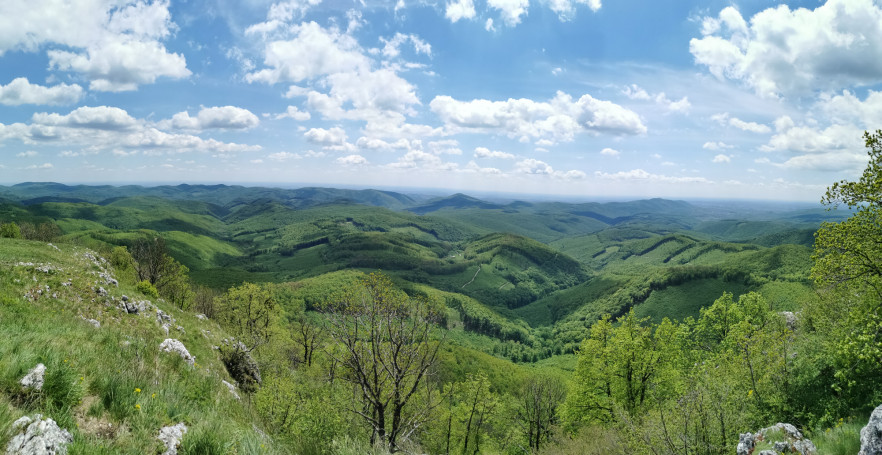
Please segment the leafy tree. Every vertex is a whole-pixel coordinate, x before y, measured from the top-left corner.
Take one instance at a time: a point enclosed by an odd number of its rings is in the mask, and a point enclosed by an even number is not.
[[[480,373],[475,375],[467,374],[465,381],[446,385],[445,392],[450,402],[450,407],[448,411],[445,440],[445,453],[460,453],[464,455],[480,454],[481,445],[493,431],[490,425],[500,406],[499,399],[490,389],[491,385],[486,375]]]
[[[135,283],[137,275],[135,265],[135,261],[125,246],[116,246],[111,251],[109,257],[109,261],[116,271],[118,277],[123,281]]]
[[[131,245],[130,252],[136,263],[136,268],[139,280],[148,280],[151,284],[156,285],[160,278],[167,254],[167,248],[164,239],[157,237],[150,238],[139,238]]]
[[[863,405],[882,371],[882,279],[882,175],[882,129],[872,133],[866,132],[864,137],[869,159],[867,166],[857,181],[842,180],[829,187],[822,201],[832,208],[844,205],[854,212],[848,219],[839,223],[824,223],[816,234],[814,249],[812,275],[816,282],[825,292],[823,306],[809,308],[808,312],[817,328],[829,334],[834,346],[832,354],[836,362],[836,376],[839,381],[837,388],[846,395],[845,407]]]
[[[270,341],[272,323],[275,319],[276,304],[269,290],[265,287],[252,283],[244,283],[240,286],[231,288],[219,300],[218,318],[232,333],[237,340],[245,344],[247,353]]]
[[[188,309],[192,302],[193,294],[189,277],[189,269],[185,266],[169,256],[165,256],[163,260],[158,279],[155,284],[160,296],[184,310]]]
[[[434,326],[439,317],[425,298],[409,296],[395,287],[387,276],[374,272],[363,279],[360,284],[348,290],[343,297],[328,302],[323,308],[328,317],[327,331],[332,338],[343,347],[342,351],[329,351],[346,371],[345,378],[353,384],[358,400],[350,410],[362,417],[372,428],[371,443],[382,444],[392,451],[396,450],[400,441],[413,433],[427,418],[427,412],[433,403],[422,403],[422,407],[417,406],[414,399],[422,387],[428,387],[432,384],[427,379],[435,362],[440,342],[433,339]]]
[[[571,426],[591,422],[610,422],[616,419],[616,411],[620,408],[634,417],[645,411],[653,398],[650,391],[657,397],[672,388],[676,375],[674,364],[679,346],[680,330],[667,318],[655,328],[647,323],[648,319],[638,319],[632,310],[613,323],[608,315],[593,325],[580,350],[574,379],[564,412],[567,422]]]
[[[301,348],[302,352],[301,361],[308,367],[312,367],[313,358],[316,350],[321,349],[322,341],[322,333],[321,328],[310,316],[305,313],[300,313],[293,322],[291,326],[291,331],[294,342]]]
[[[22,238],[20,227],[13,222],[6,223],[0,224],[0,238]]]

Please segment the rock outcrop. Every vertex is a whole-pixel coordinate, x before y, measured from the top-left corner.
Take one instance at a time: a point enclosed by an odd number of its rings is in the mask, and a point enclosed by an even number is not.
[[[240,389],[246,392],[253,392],[262,381],[258,365],[254,360],[243,343],[233,340],[225,339],[222,347],[220,348],[222,360],[229,374],[238,384]]]
[[[194,365],[195,361],[195,357],[190,354],[182,342],[176,339],[169,339],[164,340],[159,347],[161,351],[175,353],[179,355],[190,365]]]
[[[20,382],[24,389],[41,390],[44,383],[44,376],[46,369],[45,364],[40,363],[30,370],[27,375],[22,378]]]
[[[15,421],[12,426],[13,431],[18,432],[9,442],[6,449],[6,455],[62,455],[67,453],[67,445],[73,441],[72,433],[60,428],[52,418],[43,419],[42,414],[36,414],[32,417],[23,417]]]
[[[188,429],[184,423],[179,423],[173,426],[168,426],[161,428],[160,432],[157,438],[166,446],[166,450],[162,455],[177,455],[177,448],[187,431]]]
[[[817,450],[812,441],[804,437],[796,427],[787,423],[778,423],[773,426],[761,429],[756,434],[746,433],[740,435],[736,451],[737,455],[778,455],[786,453],[792,453],[802,455],[817,455]]]
[[[882,404],[872,411],[868,424],[860,431],[861,448],[858,455],[882,455]]]

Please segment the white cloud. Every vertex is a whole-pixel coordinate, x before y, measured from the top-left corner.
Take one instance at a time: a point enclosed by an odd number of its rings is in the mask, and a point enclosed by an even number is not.
[[[712,162],[715,163],[730,163],[731,161],[731,155],[719,154],[713,158]]]
[[[93,107],[85,106],[76,109],[65,116],[55,113],[35,113],[32,117],[32,123],[45,126],[94,129],[103,130],[127,130],[132,129],[137,125],[137,121],[124,110],[116,107],[101,106]]]
[[[154,153],[177,153],[193,151],[223,153],[258,151],[262,147],[232,143],[226,143],[213,139],[207,139],[185,134],[171,134],[150,126],[144,121],[133,118],[125,110],[115,107],[100,106],[96,107],[82,107],[63,115],[56,113],[34,113],[30,124],[18,123],[7,125],[0,124],[0,143],[12,139],[16,139],[26,144],[42,143],[66,145],[81,144],[87,148],[84,152],[92,153],[103,150],[150,150]]]
[[[400,47],[408,41],[413,45],[414,51],[418,54],[423,54],[431,57],[431,45],[430,45],[422,40],[417,36],[413,34],[406,35],[399,32],[394,35],[392,39],[379,38],[384,44],[384,46],[381,53],[387,58],[394,58],[400,56]]]
[[[29,83],[28,78],[20,77],[13,80],[8,84],[4,86],[0,84],[0,104],[15,106],[23,104],[52,105],[57,105],[72,104],[77,102],[83,97],[83,89],[78,85],[59,84],[51,87],[47,87]]]
[[[254,164],[262,164],[264,162],[263,159],[253,159],[248,161],[251,163]]]
[[[21,152],[16,154],[17,157],[33,157],[38,155],[38,152],[34,151],[24,151],[26,152]]]
[[[339,127],[334,127],[329,129],[317,128],[313,128],[304,133],[304,136],[309,142],[324,146],[339,146],[346,143],[347,136],[346,131]]]
[[[405,139],[400,139],[394,142],[388,142],[379,138],[361,137],[356,141],[356,146],[363,149],[380,150],[405,149],[410,148],[410,143]]]
[[[395,162],[387,165],[392,168],[405,169],[438,170],[443,171],[455,170],[459,166],[455,163],[443,161],[437,154],[426,152],[422,150],[415,149],[409,151]]]
[[[527,99],[510,99],[506,101],[494,101],[479,99],[468,101],[458,101],[449,96],[437,96],[430,102],[430,108],[446,123],[445,127],[449,132],[464,131],[480,131],[495,132],[523,140],[531,139],[568,142],[574,140],[575,134],[582,132],[620,134],[641,134],[646,132],[646,128],[636,113],[621,106],[608,101],[598,100],[586,94],[574,101],[571,96],[559,91],[555,97],[547,102],[538,102]]]
[[[475,17],[476,13],[473,0],[457,0],[446,5],[445,17],[454,23],[462,19],[471,19]],[[490,22],[491,26],[492,28],[492,22]]]
[[[492,18],[488,18],[485,22],[485,30],[489,32],[495,32],[496,30],[493,19]]]
[[[267,155],[267,158],[271,160],[280,162],[285,161],[292,159],[300,159],[303,157],[298,154],[285,151],[281,151],[283,152],[278,152]]]
[[[631,84],[630,86],[626,86],[622,91],[628,98],[638,100],[650,100],[651,98],[647,91],[635,84]]]
[[[766,152],[787,152],[794,155],[779,165],[786,168],[821,171],[858,171],[866,165],[867,157],[863,148],[862,129],[852,124],[835,124],[825,127],[798,125],[789,117],[784,116],[776,119],[776,134],[772,136],[767,144],[759,148]],[[758,161],[768,163],[770,161]]]
[[[717,150],[730,149],[734,147],[734,146],[727,144],[723,142],[716,142],[710,141],[703,144],[702,148],[708,150]]]
[[[485,147],[478,147],[474,149],[474,156],[477,158],[485,158],[508,159],[514,159],[515,157],[513,154],[505,152],[497,151],[492,151]]]
[[[616,157],[620,155],[620,151],[610,148],[605,148],[600,151],[600,155]]]
[[[191,74],[182,55],[169,52],[162,43],[177,28],[171,20],[168,0],[156,0],[149,2],[142,0],[74,0],[61,2],[52,0],[36,0],[27,2],[7,1],[0,3],[0,55],[11,50],[34,52],[46,49],[50,68],[80,73],[89,80],[91,90],[114,91],[133,90],[142,84],[153,83],[158,77],[185,78]]]
[[[706,65],[711,73],[718,77],[742,81],[761,95],[773,97],[822,89],[836,89],[855,84],[869,85],[882,81],[882,47],[876,45],[882,41],[882,8],[872,0],[830,0],[813,10],[802,8],[791,10],[786,4],[766,9],[754,15],[747,23],[735,7],[725,7],[717,18],[704,18],[702,28],[703,37],[690,40],[690,50],[697,63]]]
[[[723,126],[728,125],[745,131],[762,134],[771,132],[770,127],[764,124],[753,122],[744,121],[736,117],[732,117],[729,113],[720,113],[710,116],[711,120],[715,121]]]
[[[550,9],[558,14],[559,19],[562,21],[567,21],[573,18],[575,11],[575,5],[582,4],[587,6],[594,12],[598,11],[601,7],[601,0],[551,0],[549,4]]]
[[[552,167],[543,161],[530,158],[517,162],[515,166],[518,172],[529,174],[542,174],[549,175],[555,173]]]
[[[503,174],[501,170],[497,168],[487,167],[482,167],[478,165],[475,161],[469,161],[463,169],[464,172],[475,172],[485,174],[493,174],[498,175]]]
[[[882,92],[869,90],[865,99],[861,101],[855,94],[849,91],[843,91],[841,95],[830,96],[826,94],[822,96],[817,106],[825,112],[833,123],[855,123],[860,124],[867,129],[875,129],[882,125]]]
[[[676,177],[650,173],[642,169],[634,169],[629,171],[622,171],[614,173],[607,173],[599,171],[594,172],[595,177],[606,180],[626,181],[628,180],[645,181],[653,183],[713,183],[704,177]]]
[[[669,100],[663,91],[657,95],[655,99],[657,104],[661,105],[668,109],[669,111],[674,112],[686,113],[691,109],[691,104],[686,96],[677,101]]]
[[[555,177],[565,180],[581,180],[586,178],[587,176],[583,171],[577,170],[570,170],[565,172],[559,173],[555,173]]]
[[[529,0],[487,0],[487,5],[492,8],[499,10],[503,21],[509,26],[515,26],[521,22],[521,16],[527,15],[527,9],[529,6]]]
[[[355,154],[342,157],[336,159],[335,162],[342,165],[347,166],[359,166],[369,164],[368,160],[362,156]]]
[[[25,169],[30,170],[36,170],[51,169],[54,167],[52,163],[47,162],[39,165],[31,165],[26,167]]]
[[[259,118],[247,109],[232,106],[217,107],[201,108],[196,117],[190,117],[186,111],[175,114],[172,118],[170,123],[171,127],[178,129],[187,130],[222,129],[248,129],[256,127],[259,123]]]
[[[290,118],[297,121],[305,121],[311,119],[311,115],[309,112],[301,111],[295,106],[288,106],[286,112],[277,115],[273,118],[278,119]]]

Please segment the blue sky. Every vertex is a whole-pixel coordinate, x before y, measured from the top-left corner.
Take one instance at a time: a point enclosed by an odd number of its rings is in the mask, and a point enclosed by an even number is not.
[[[506,0],[392,1],[307,0],[287,1],[241,0],[196,1],[150,0],[5,0],[0,7],[0,182],[53,181],[68,183],[228,183],[427,188],[608,197],[755,198],[817,201],[831,182],[857,176],[867,162],[861,132],[882,127],[882,1],[839,0],[778,3],[767,1]]]

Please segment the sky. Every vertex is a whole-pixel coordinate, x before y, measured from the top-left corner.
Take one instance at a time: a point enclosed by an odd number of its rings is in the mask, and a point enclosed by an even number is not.
[[[378,1],[374,0],[3,0],[0,4],[0,184],[50,180],[65,183],[229,183],[282,186],[409,187],[457,191],[551,194],[600,198],[621,197],[729,198],[818,201],[832,182],[856,178],[868,162],[862,132],[882,128],[882,0],[789,1],[519,0]]]

